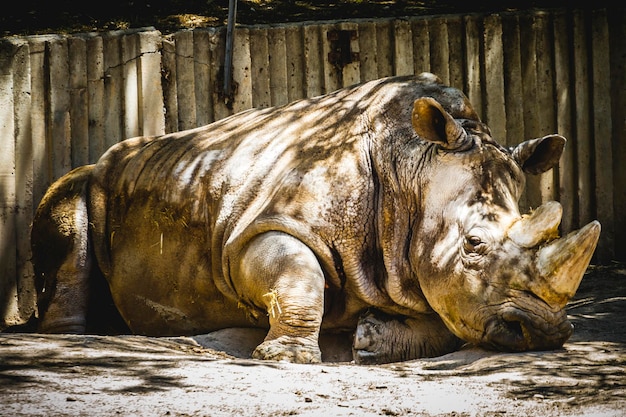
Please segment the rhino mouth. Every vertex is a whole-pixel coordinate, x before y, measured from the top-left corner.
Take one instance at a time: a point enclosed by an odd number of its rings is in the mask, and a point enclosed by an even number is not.
[[[572,335],[573,327],[567,318],[566,312],[562,309],[556,312],[543,309],[537,312],[531,311],[514,306],[507,306],[502,308],[486,323],[485,332],[481,341],[480,345],[486,348],[502,351],[518,352],[532,350],[550,350],[560,348]]]

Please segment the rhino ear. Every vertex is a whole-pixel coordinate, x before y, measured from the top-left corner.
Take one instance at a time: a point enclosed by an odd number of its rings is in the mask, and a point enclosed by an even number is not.
[[[522,168],[524,172],[531,174],[540,174],[549,170],[558,164],[561,155],[565,145],[566,139],[559,135],[549,135],[544,137],[530,140],[521,143],[512,149],[512,156]]]
[[[467,144],[470,140],[466,132],[449,113],[444,110],[440,103],[430,97],[426,97],[415,100],[412,115],[412,124],[416,133],[423,139],[438,144],[443,148],[449,150],[457,150]]]

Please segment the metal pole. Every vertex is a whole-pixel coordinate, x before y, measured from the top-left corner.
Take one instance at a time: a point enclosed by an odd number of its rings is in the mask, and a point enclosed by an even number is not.
[[[229,5],[227,26],[225,51],[224,72],[224,95],[227,100],[232,99],[232,71],[233,49],[233,34],[236,18],[237,0],[229,0]]]

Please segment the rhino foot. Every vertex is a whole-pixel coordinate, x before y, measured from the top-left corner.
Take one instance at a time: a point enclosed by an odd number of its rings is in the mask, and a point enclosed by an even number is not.
[[[418,358],[439,356],[457,350],[463,342],[452,334],[441,321],[438,316],[426,315],[421,319],[391,316],[381,312],[370,310],[360,317],[354,336],[353,347],[353,359],[358,364],[377,364],[404,361]]]
[[[256,347],[251,356],[256,359],[280,361],[285,361],[295,363],[321,363],[321,352],[318,345],[306,339],[283,336],[275,339],[265,341]]]

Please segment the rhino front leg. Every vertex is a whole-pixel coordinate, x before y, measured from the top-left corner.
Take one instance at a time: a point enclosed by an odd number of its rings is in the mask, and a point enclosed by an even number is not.
[[[264,341],[253,351],[253,357],[258,359],[281,360],[298,363],[321,363],[321,352],[319,348],[318,339],[324,309],[324,274],[314,253],[303,243],[292,236],[279,232],[268,232],[254,238],[243,251],[233,275],[233,281],[243,302],[262,307],[269,316],[270,329]]]
[[[391,316],[376,310],[370,310],[360,317],[354,337],[353,350],[353,358],[357,364],[377,364],[404,361],[424,357],[431,357],[440,356],[456,350],[462,345],[462,341],[450,332],[438,316],[434,314],[426,314],[418,318]]]

